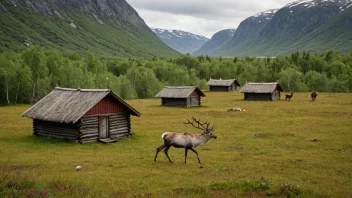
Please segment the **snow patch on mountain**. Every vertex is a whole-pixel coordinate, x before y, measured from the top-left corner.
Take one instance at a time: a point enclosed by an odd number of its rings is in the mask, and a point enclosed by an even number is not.
[[[272,9],[270,10],[269,10],[255,14],[253,17],[264,17],[269,15],[273,15],[279,10],[277,9]]]
[[[304,7],[308,9],[308,8],[320,6],[318,7],[325,7],[336,4],[334,5],[338,6],[339,10],[342,11],[345,9],[346,9],[352,5],[352,0],[297,0],[299,1],[295,1],[286,5],[285,7],[291,9],[297,7]]]
[[[204,36],[194,34],[180,30],[171,30],[156,28],[151,28],[152,31],[158,35],[159,34],[161,34],[165,36],[165,33],[170,35],[168,36],[170,37],[174,36],[180,38],[187,37],[199,40],[210,40]]]

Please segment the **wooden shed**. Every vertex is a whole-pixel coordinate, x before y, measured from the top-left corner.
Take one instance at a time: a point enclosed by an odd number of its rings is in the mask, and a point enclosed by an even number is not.
[[[78,143],[82,143],[95,142],[100,140],[104,142],[118,138],[126,137],[131,135],[131,126],[130,115],[137,116],[142,115],[123,100],[108,89],[79,89],[59,88],[57,87],[51,92],[21,115],[33,119],[33,134],[36,136],[46,136],[74,141]]]
[[[244,93],[244,100],[279,100],[281,95],[282,90],[283,91],[281,87],[277,82],[272,82],[274,83],[246,83],[239,92]]]
[[[210,79],[207,84],[209,87],[210,91],[215,92],[232,92],[237,91],[237,87],[241,86],[240,85],[236,79],[223,80],[221,79],[218,80],[214,79]]]
[[[188,107],[193,107],[200,106],[201,104],[201,97],[203,97],[206,95],[196,86],[185,86],[175,87],[167,86],[159,92],[155,97],[160,97],[162,100],[162,105],[167,106]]]

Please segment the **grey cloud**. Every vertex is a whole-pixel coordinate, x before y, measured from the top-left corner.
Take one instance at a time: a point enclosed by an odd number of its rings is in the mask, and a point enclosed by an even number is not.
[[[236,28],[239,24],[242,21],[248,17],[260,12],[270,9],[280,8],[289,3],[293,0],[217,0],[139,0],[127,0],[137,11],[139,13],[149,26],[168,29],[179,29],[195,33],[201,33],[201,34],[209,37],[214,33],[220,30],[219,28],[227,29],[228,28]]]

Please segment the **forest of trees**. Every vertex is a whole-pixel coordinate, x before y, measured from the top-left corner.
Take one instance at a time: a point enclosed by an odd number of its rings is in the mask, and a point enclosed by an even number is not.
[[[297,52],[288,57],[266,58],[253,58],[247,57],[243,59],[201,56],[195,57],[188,55],[183,55],[173,58],[129,59],[103,60],[89,52],[83,57],[76,54],[66,57],[56,51],[49,51],[37,46],[34,46],[21,53],[5,52],[0,54],[0,104],[34,103],[46,95],[56,86],[74,88],[109,88],[124,99],[145,98],[152,98],[165,85],[175,86],[192,85],[198,85],[203,89],[207,89],[206,83],[210,78],[217,79],[237,79],[242,86],[247,82],[279,82],[285,92],[293,91],[298,92],[303,91],[334,92],[350,92],[352,88],[352,52],[348,54],[342,54],[330,51],[316,57],[305,52],[301,53]]]

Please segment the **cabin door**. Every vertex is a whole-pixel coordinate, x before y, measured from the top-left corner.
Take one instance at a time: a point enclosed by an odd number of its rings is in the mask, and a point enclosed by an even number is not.
[[[99,138],[101,139],[108,138],[108,121],[107,117],[99,117]]]

